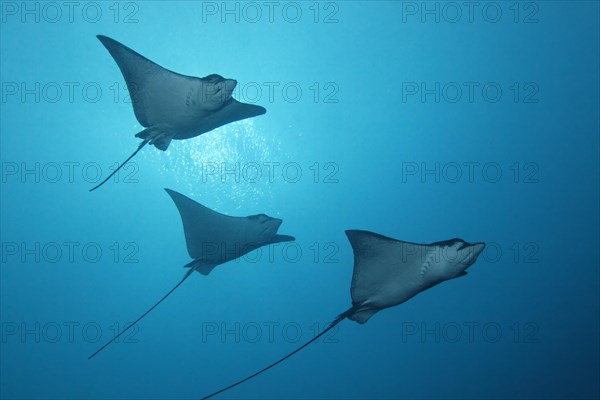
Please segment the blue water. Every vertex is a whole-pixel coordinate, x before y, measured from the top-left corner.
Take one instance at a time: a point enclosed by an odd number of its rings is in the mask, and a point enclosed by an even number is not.
[[[235,399],[506,398],[599,398],[599,7],[597,2],[480,2],[471,9],[462,2],[326,2],[276,3],[168,2],[2,2],[1,7],[1,280],[0,398],[5,399],[194,399],[246,376],[297,347],[349,307],[353,254],[343,230],[361,228],[406,241],[426,243],[458,237],[470,242],[485,241],[488,247],[465,277],[437,286],[402,305],[378,313],[365,326],[346,320],[334,331],[273,370],[220,396]],[[87,191],[139,145],[133,135],[142,129],[133,114],[121,73],[95,34],[108,35],[170,70],[201,77],[214,73],[239,80],[234,98],[267,107],[267,115],[228,125],[190,140],[173,142],[166,153],[147,146],[116,178],[92,194]],[[240,216],[262,213],[284,220],[279,232],[296,236],[295,244],[272,246],[216,268],[209,276],[194,275],[129,334],[90,361],[86,357],[175,285],[189,262],[180,217],[164,188],[171,188],[223,213]]]

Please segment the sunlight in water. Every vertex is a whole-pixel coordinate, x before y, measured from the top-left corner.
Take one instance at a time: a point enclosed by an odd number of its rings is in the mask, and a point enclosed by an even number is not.
[[[200,201],[204,195],[210,194],[211,206],[217,209],[224,204],[227,210],[231,210],[234,202],[234,209],[242,209],[244,205],[252,206],[273,198],[272,187],[269,177],[269,163],[275,161],[270,154],[280,154],[280,144],[258,131],[250,118],[220,128],[189,140],[173,140],[166,152],[145,152],[146,157],[153,158],[161,164],[160,175],[169,175],[176,181],[176,187],[186,195]]]

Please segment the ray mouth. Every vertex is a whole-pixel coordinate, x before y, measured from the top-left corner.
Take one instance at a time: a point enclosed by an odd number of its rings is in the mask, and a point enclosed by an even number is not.
[[[477,242],[479,243],[472,243],[463,242],[458,248],[457,250],[469,249],[470,250],[474,253],[480,253],[483,249],[485,247],[485,243]],[[482,249],[477,250],[480,246],[481,248]]]
[[[277,218],[273,219],[274,227],[274,233],[278,233],[277,232],[281,225],[283,221],[280,219],[275,219]]]
[[[225,82],[225,86],[232,91],[235,89],[238,83],[235,79],[226,79]]]
[[[261,228],[262,235],[272,237],[276,235],[277,235],[278,230],[281,225],[283,221],[280,219],[273,218],[269,218],[261,223],[262,225],[262,230]]]
[[[475,244],[470,244],[464,245],[458,250],[465,249],[466,249],[464,259],[463,257],[463,262],[467,261],[471,264],[474,263],[485,247],[485,243],[473,243]]]
[[[472,244],[469,246],[473,249],[472,250],[476,257],[483,251],[485,247],[485,243],[481,242],[476,243]]]

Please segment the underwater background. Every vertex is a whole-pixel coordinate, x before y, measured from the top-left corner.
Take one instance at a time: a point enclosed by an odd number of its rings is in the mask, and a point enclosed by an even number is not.
[[[0,399],[198,399],[257,371],[307,341],[351,304],[349,292],[354,257],[343,230],[364,229],[405,241],[428,243],[455,238],[488,244],[467,276],[435,287],[400,306],[381,311],[363,326],[348,320],[304,350],[268,372],[217,397],[239,399],[599,398],[600,394],[599,281],[599,3],[594,1],[405,2],[399,1],[250,2],[148,1],[105,2],[1,2],[1,99],[0,130],[1,181],[0,358]],[[266,107],[268,114],[230,124],[190,140],[173,142],[165,153],[148,145],[105,186],[92,193],[88,191],[137,148],[140,126],[133,113],[124,80],[115,62],[96,38],[97,33],[114,38],[167,69],[198,78],[214,73],[238,80],[234,98]],[[188,257],[179,213],[163,188],[171,188],[222,213],[239,216],[263,213],[284,220],[279,232],[297,237],[295,242],[266,247],[215,269],[208,277],[196,273],[134,329],[90,361],[86,357],[180,281]]]

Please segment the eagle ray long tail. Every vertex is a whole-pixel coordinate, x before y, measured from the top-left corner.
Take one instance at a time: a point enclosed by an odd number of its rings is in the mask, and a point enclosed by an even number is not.
[[[258,371],[249,376],[230,385],[226,387],[201,398],[201,400],[205,400],[210,398],[237,386],[263,373],[294,355],[315,341],[326,333],[332,329],[347,317],[354,311],[354,307],[351,308],[339,315],[331,322],[329,326],[313,338],[301,346],[277,361]]]
[[[95,190],[101,186],[105,183],[120,170],[123,166],[141,150],[150,140],[150,138],[144,140],[132,154],[122,163],[106,178],[100,183],[88,191],[90,191],[90,192]]]
[[[190,269],[178,283],[165,295],[149,309],[143,314],[133,322],[127,326],[124,330],[119,333],[88,357],[88,360],[92,358],[113,342],[132,327],[154,309],[181,285],[192,273],[194,269],[190,267]]]

